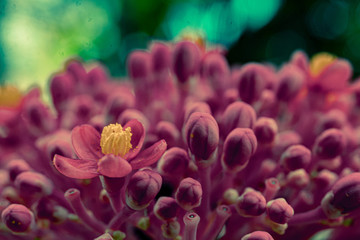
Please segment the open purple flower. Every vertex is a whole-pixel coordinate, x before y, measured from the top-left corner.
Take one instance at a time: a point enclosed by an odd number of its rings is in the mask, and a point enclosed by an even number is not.
[[[93,126],[85,124],[75,127],[72,131],[71,136],[73,148],[79,159],[75,159],[64,157],[56,154],[53,161],[56,168],[59,172],[68,177],[79,179],[87,179],[102,175],[113,178],[123,177],[130,173],[133,169],[137,169],[148,166],[154,163],[160,158],[167,148],[167,143],[163,140],[158,141],[148,148],[140,152],[144,141],[145,133],[143,125],[135,119],[126,122],[123,128],[119,123],[109,125],[103,128],[101,135]]]

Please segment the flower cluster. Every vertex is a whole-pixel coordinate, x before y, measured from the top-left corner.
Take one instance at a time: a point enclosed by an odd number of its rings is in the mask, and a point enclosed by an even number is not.
[[[360,234],[360,130],[360,81],[351,82],[352,68],[349,62],[326,53],[317,54],[309,60],[303,51],[294,53],[289,61],[278,68],[270,64],[250,63],[230,68],[220,47],[211,48],[189,41],[182,41],[175,43],[153,42],[148,50],[135,50],[128,57],[128,78],[120,81],[111,78],[100,64],[85,64],[77,60],[68,61],[63,70],[53,75],[48,83],[53,105],[43,103],[39,89],[33,88],[24,95],[13,87],[2,87],[0,98],[0,185],[1,239],[181,239],[185,240],[240,239],[246,240],[307,239],[323,230],[331,229],[330,239],[356,239]]]

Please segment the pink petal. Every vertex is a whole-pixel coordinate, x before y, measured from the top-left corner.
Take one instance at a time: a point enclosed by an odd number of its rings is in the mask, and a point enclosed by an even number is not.
[[[73,147],[75,152],[80,159],[92,159],[97,160],[104,156],[103,155],[101,151],[100,142],[100,134],[95,128],[90,125],[84,124],[86,125],[81,125],[74,128],[71,133],[71,138]]]
[[[115,156],[111,154],[112,155],[106,155],[98,161],[98,171],[99,173],[108,177],[117,178],[123,177],[129,174],[132,170],[132,168],[130,164],[124,159],[120,157]]]
[[[131,139],[132,149],[131,148],[129,152],[125,157],[126,159],[130,159],[135,157],[138,154],[142,147],[144,141],[145,133],[144,127],[142,123],[135,119],[133,119],[128,122],[127,122],[123,128],[125,129],[130,126],[132,135]]]
[[[323,70],[319,77],[318,76],[318,81],[323,88],[324,89],[328,91],[340,91],[346,88],[352,75],[352,68],[351,64],[347,61],[342,59],[338,59],[340,60],[337,60],[332,64]]]
[[[143,167],[149,166],[154,163],[158,161],[166,150],[167,148],[167,144],[165,140],[160,140],[148,148],[143,151],[134,159],[130,161],[130,163],[133,169],[139,169]]]
[[[99,175],[97,171],[97,163],[95,160],[91,159],[73,159],[64,157],[59,155],[55,155],[54,158],[53,162],[55,166],[55,167],[59,172],[68,177],[78,179],[86,179],[93,178]]]

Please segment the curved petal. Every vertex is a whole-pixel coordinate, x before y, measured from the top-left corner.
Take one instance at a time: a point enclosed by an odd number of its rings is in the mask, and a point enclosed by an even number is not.
[[[74,150],[77,155],[80,159],[92,159],[97,160],[104,156],[103,155],[101,151],[100,142],[100,134],[95,128],[90,125],[84,124],[86,125],[81,125],[74,128],[71,133],[71,139]]]
[[[134,159],[130,161],[130,165],[131,165],[133,169],[139,169],[143,167],[149,166],[154,163],[158,161],[167,149],[167,144],[165,140],[160,140],[148,148],[143,151]]]
[[[338,59],[332,64],[325,68],[319,76],[318,79],[319,84],[323,87],[324,90],[329,91],[340,91],[346,88],[352,75],[352,68],[351,64],[347,61],[342,59]]]
[[[130,159],[135,157],[138,154],[142,147],[144,140],[145,134],[145,130],[143,124],[139,121],[135,119],[132,119],[125,124],[123,128],[125,129],[130,126],[132,135],[131,138],[132,149],[130,149],[129,153],[126,155],[125,156],[126,159]]]
[[[132,168],[130,164],[126,160],[122,158],[111,154],[112,155],[106,155],[98,161],[98,172],[102,175],[113,178],[118,178],[123,177],[129,174],[132,170]]]
[[[97,163],[95,160],[89,159],[73,159],[65,157],[59,155],[55,155],[53,161],[55,167],[59,172],[68,177],[78,179],[87,179],[95,177],[99,175],[97,171]]]

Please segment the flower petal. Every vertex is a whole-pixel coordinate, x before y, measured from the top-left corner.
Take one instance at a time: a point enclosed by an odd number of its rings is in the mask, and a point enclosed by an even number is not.
[[[139,121],[135,119],[133,119],[131,120],[125,124],[123,128],[125,129],[130,126],[132,135],[131,139],[132,149],[131,148],[129,152],[125,157],[126,159],[130,159],[135,157],[138,154],[142,147],[144,140],[145,134],[145,130],[143,124]]]
[[[160,140],[151,146],[140,153],[136,158],[131,161],[130,162],[130,166],[131,165],[133,169],[140,169],[140,168],[148,166],[158,161],[166,150],[167,148],[167,144],[165,140]]]
[[[117,178],[123,177],[129,174],[132,170],[132,168],[130,164],[124,159],[120,157],[109,154],[111,155],[106,155],[98,161],[98,172],[103,175],[108,177]]]
[[[97,160],[104,156],[103,155],[101,151],[100,142],[100,134],[95,128],[90,125],[84,124],[86,125],[81,125],[74,128],[71,133],[71,138],[73,147],[75,152],[80,159],[93,159]]]
[[[73,159],[65,157],[59,155],[55,155],[54,158],[53,162],[55,166],[55,167],[59,172],[68,177],[78,179],[86,179],[93,178],[99,175],[97,171],[97,164],[96,160],[90,159]]]

